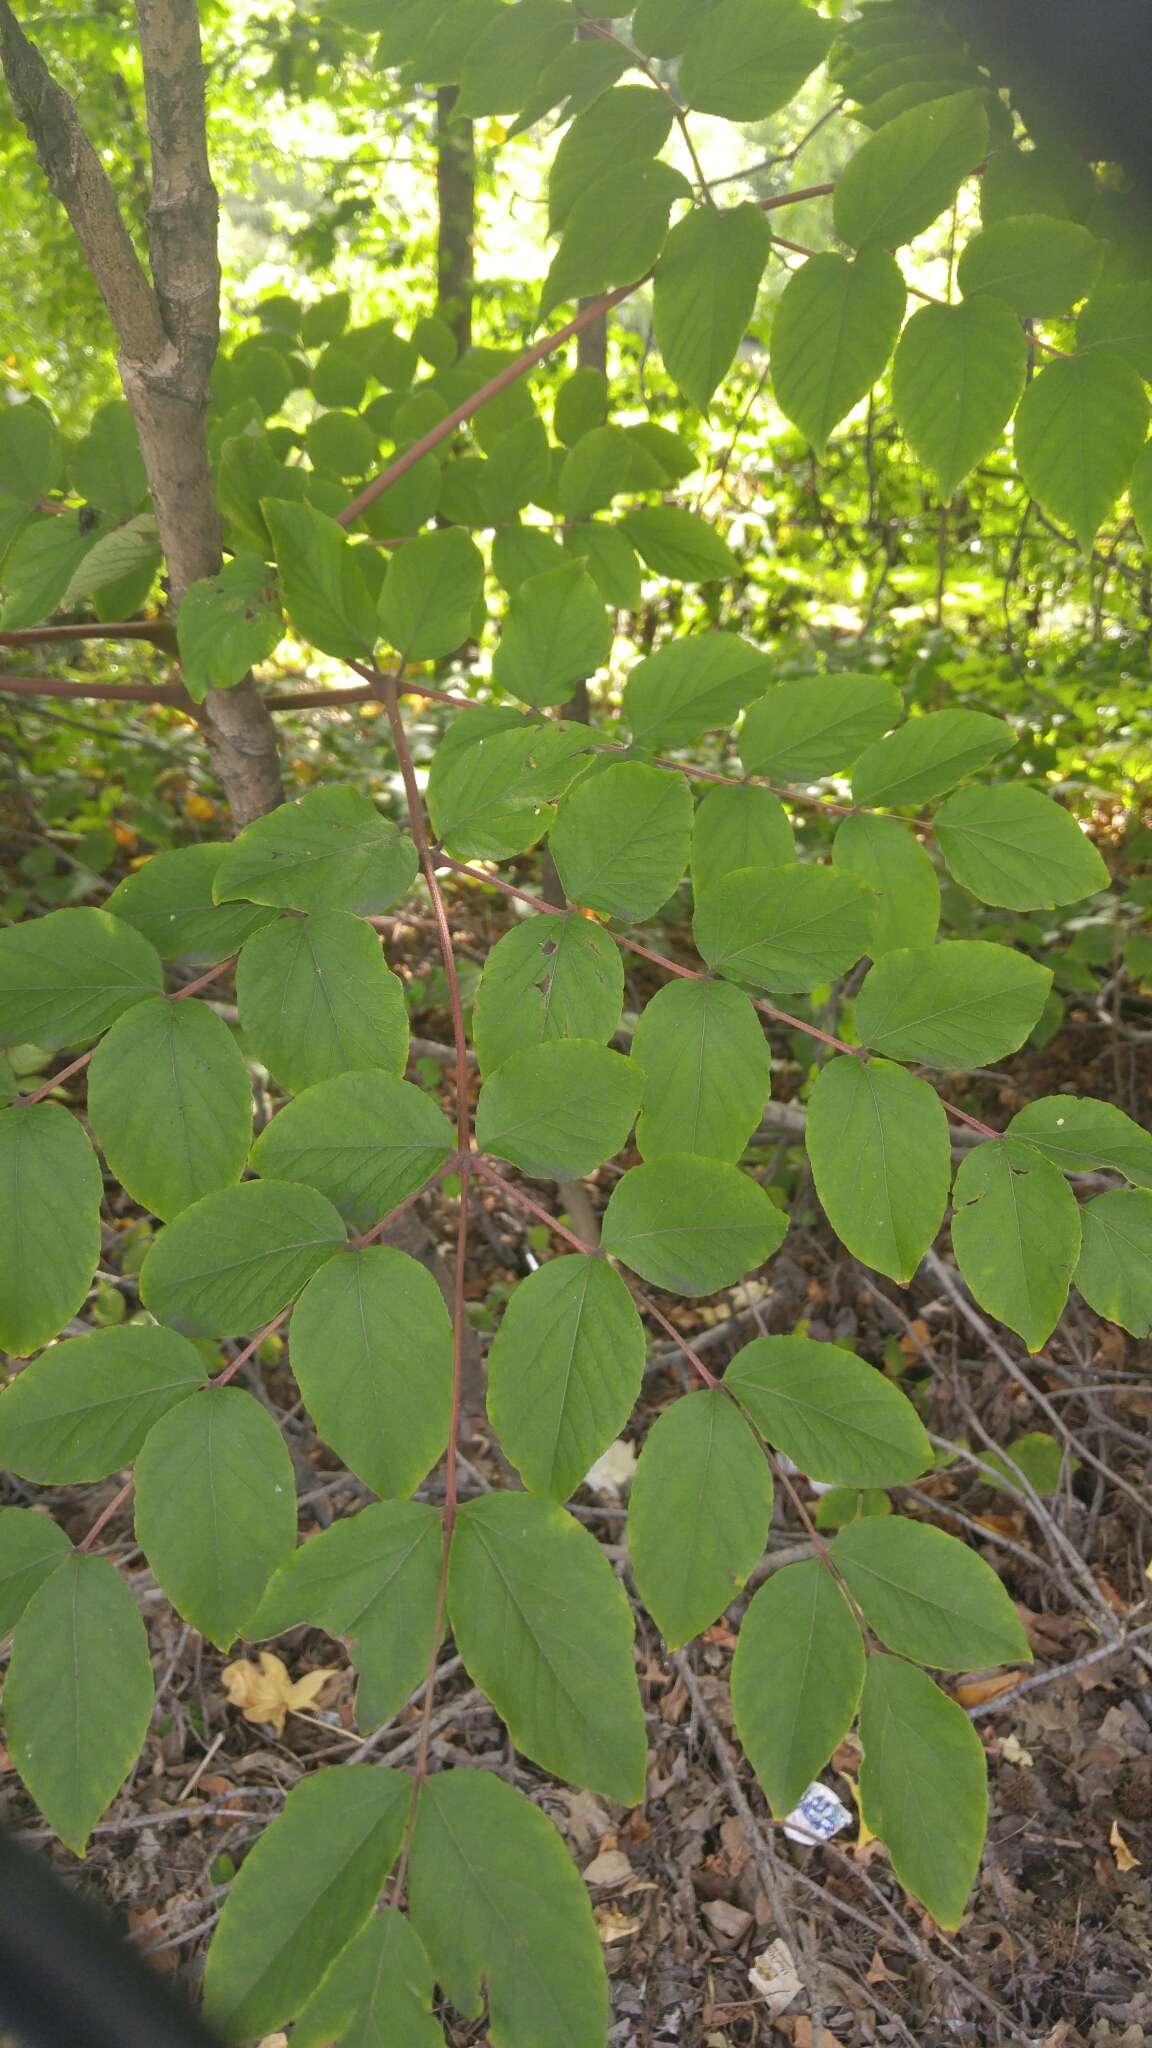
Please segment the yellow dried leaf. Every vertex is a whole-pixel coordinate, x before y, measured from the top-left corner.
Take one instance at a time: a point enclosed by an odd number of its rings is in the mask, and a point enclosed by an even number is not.
[[[231,1705],[238,1707],[250,1723],[271,1725],[277,1734],[282,1734],[288,1713],[312,1705],[335,1672],[323,1669],[310,1672],[298,1681],[293,1681],[283,1661],[272,1652],[262,1651],[257,1665],[243,1658],[226,1666],[220,1676]]]
[[[1122,1835],[1118,1823],[1114,1820],[1110,1832],[1109,1840],[1112,1848],[1117,1869],[1121,1874],[1140,1867],[1140,1860],[1132,1851]]]

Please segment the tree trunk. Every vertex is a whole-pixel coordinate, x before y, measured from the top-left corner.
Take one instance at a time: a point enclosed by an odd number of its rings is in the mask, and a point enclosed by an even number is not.
[[[471,346],[474,265],[475,185],[474,130],[471,120],[452,120],[457,91],[455,85],[438,88],[436,111],[436,173],[438,212],[437,283],[439,317],[451,328],[461,355]]]
[[[68,95],[54,80],[39,51],[24,35],[7,0],[0,0],[0,59],[14,102],[56,196],[65,207],[116,330],[121,383],[135,418],[175,612],[190,583],[220,570],[219,526],[207,455],[206,422],[218,335],[217,199],[207,160],[203,68],[196,0],[137,0],[152,162],[152,188],[148,224],[152,279],[145,273],[113,188]],[[228,692],[212,692],[196,713],[237,829],[283,799],[273,718],[249,678]]]

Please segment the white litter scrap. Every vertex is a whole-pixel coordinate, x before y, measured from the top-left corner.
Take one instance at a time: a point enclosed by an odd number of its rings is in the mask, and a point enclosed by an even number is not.
[[[828,1841],[851,1823],[851,1813],[834,1793],[817,1780],[809,1785],[798,1805],[783,1821],[783,1830],[788,1839],[807,1845]]]
[[[754,1962],[749,1971],[749,1980],[753,1989],[765,2004],[773,2018],[781,2015],[803,1990],[803,1983],[797,1971],[792,1952],[785,1941],[776,1938]]]

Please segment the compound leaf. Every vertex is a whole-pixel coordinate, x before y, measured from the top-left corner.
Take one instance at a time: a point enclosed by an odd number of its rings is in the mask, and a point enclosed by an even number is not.
[[[611,937],[592,921],[566,914],[540,913],[508,931],[488,953],[474,1004],[472,1030],[481,1072],[491,1074],[513,1053],[561,1038],[604,1043],[618,1029],[623,1005],[624,982],[620,951]]]
[[[1081,1206],[1082,1248],[1074,1277],[1077,1288],[1096,1313],[1120,1325],[1138,1338],[1152,1333],[1152,1195],[1142,1190],[1112,1190]]]
[[[69,1848],[82,1856],[94,1825],[123,1785],[144,1743],[155,1697],[146,1630],[131,1590],[109,1561],[73,1552],[63,1559],[27,1604],[15,1629],[4,1697],[7,1742],[14,1766],[47,1821]]]
[[[932,1464],[932,1451],[920,1420],[907,1397],[878,1371],[835,1344],[797,1336],[759,1338],[736,1353],[725,1374],[725,1386],[747,1410],[760,1433],[811,1478],[834,1485],[867,1488],[909,1483]]]
[[[356,1229],[367,1229],[427,1181],[450,1155],[456,1142],[452,1128],[434,1101],[418,1087],[375,1070],[344,1074],[310,1088],[279,1112],[252,1147],[252,1165],[257,1172],[274,1182],[297,1182],[318,1189]]]
[[[483,1084],[476,1108],[476,1140],[481,1149],[513,1163],[530,1175],[564,1180],[579,1179],[623,1148],[639,1110],[646,1081],[637,1061],[598,1045],[575,1039],[558,1039],[511,1054]]]
[[[457,1517],[449,1566],[448,1611],[457,1647],[472,1678],[485,1691],[505,1721],[513,1744],[545,1769],[630,1806],[643,1796],[646,1747],[644,1718],[633,1668],[632,1618],[624,1592],[593,1537],[558,1506],[526,1494],[492,1493],[466,1503]]]
[[[668,374],[698,411],[706,414],[714,394],[736,356],[755,311],[759,287],[771,244],[771,230],[764,212],[747,201],[733,208],[695,207],[671,229],[658,263],[653,294],[654,333]]]
[[[559,877],[569,900],[632,922],[652,915],[669,899],[687,866],[692,828],[692,798],[686,779],[680,774],[640,763],[624,762],[584,779],[561,804],[549,840]]]
[[[722,1614],[758,1563],[766,1545],[773,1504],[771,1471],[761,1446],[735,1404],[719,1388],[681,1397],[661,1413],[647,1436],[632,1483],[628,1523],[629,1547],[640,1597],[673,1650],[710,1625]]]
[[[942,1223],[952,1175],[947,1114],[933,1088],[901,1067],[883,1059],[863,1060],[843,1055],[828,1061],[819,1072],[808,1103],[806,1144],[817,1193],[837,1236],[858,1259],[902,1284],[909,1282]]]
[[[667,984],[644,1007],[634,1033],[632,1051],[646,1078],[644,1106],[637,1130],[637,1146],[643,1158],[651,1159],[670,1152],[699,1154],[736,1163],[761,1119],[771,1088],[771,1055],[756,1011],[745,993],[723,982],[683,979]]]
[[[313,1189],[266,1178],[208,1194],[182,1212],[154,1241],[141,1267],[141,1299],[158,1319],[192,1337],[224,1337],[254,1331],[286,1305],[312,1275],[345,1244],[345,1224],[331,1203]]]
[[[837,1583],[820,1557],[777,1570],[753,1596],[742,1621],[731,1673],[732,1708],[738,1735],[776,1818],[790,1814],[851,1726],[865,1681],[865,1655],[859,1627]]]
[[[159,954],[131,925],[103,910],[79,908],[55,911],[0,931],[0,1045],[29,1042],[47,1050],[84,1044],[100,1035],[132,1006],[162,991],[163,972]]]
[[[97,1158],[80,1123],[60,1106],[47,1102],[0,1111],[0,1240],[5,1246],[5,1280],[0,1296],[0,1347],[22,1358],[58,1334],[83,1304],[100,1254],[100,1208],[103,1184]]]
[[[758,1183],[731,1165],[686,1154],[672,1154],[631,1169],[617,1182],[603,1217],[602,1247],[651,1283],[685,1295],[707,1294],[735,1283],[777,1251],[787,1232],[787,1219]]]
[[[272,1573],[293,1549],[297,1522],[295,1473],[275,1420],[251,1393],[232,1387],[208,1387],[172,1407],[150,1430],[135,1465],[135,1524],[137,1538],[159,1582],[179,1614],[221,1649],[231,1642],[254,1611]]]
[[[564,1501],[625,1424],[640,1391],[646,1349],[643,1328],[624,1282],[605,1261],[576,1255],[550,1259],[513,1290],[487,1358],[487,1410],[502,1447],[530,1490]]]
[[[403,985],[387,966],[378,937],[364,920],[340,909],[279,919],[246,942],[237,964],[236,987],[241,1024],[249,1049],[285,1088],[295,1093],[349,1071],[377,1069],[400,1077],[406,1065],[409,1034]]]
[[[870,947],[874,911],[872,893],[856,876],[816,865],[796,863],[774,869],[738,869],[698,895],[692,928],[699,952],[713,970],[776,992],[808,991],[846,972]]]
[[[315,1772],[290,1790],[280,1814],[262,1833],[234,1881],[209,1950],[205,1975],[205,2005],[210,2018],[229,2042],[244,2043],[279,2027],[304,2007],[336,1958],[366,1923],[400,1847],[410,1803],[410,1782],[404,1774],[373,1763]]]
[[[862,1043],[891,1058],[959,1070],[990,1064],[1018,1049],[1038,1021],[1051,987],[1051,971],[1011,948],[984,941],[949,940],[930,947],[896,949],[871,967],[856,1002],[855,1023]]]
[[[853,260],[832,252],[810,257],[790,278],[778,306],[771,341],[771,365],[774,393],[781,409],[821,454],[833,429],[867,393],[884,370],[897,337],[906,304],[906,288],[898,265],[888,252],[870,247]]]
[[[371,800],[348,785],[333,785],[312,792],[250,823],[225,851],[216,874],[214,892],[218,903],[244,900],[306,912],[345,910],[367,915],[385,911],[405,896],[418,869],[414,844],[383,817]]]
[[[410,1495],[439,1457],[447,1440],[451,1407],[453,1350],[451,1324],[436,1280],[416,1259],[392,1247],[368,1246],[330,1264],[308,1283],[293,1313],[290,1337],[291,1362],[302,1396],[321,1436],[354,1472],[383,1497]]]
[[[226,1024],[207,1005],[193,1000],[171,1001],[161,995],[138,1004],[119,1019],[95,1050],[88,1076],[88,1111],[92,1129],[113,1174],[138,1203],[166,1221],[204,1194],[240,1180],[251,1140],[252,1094],[245,1060]]]
[[[951,1239],[961,1273],[980,1305],[1017,1332],[1033,1353],[1042,1347],[1059,1321],[1081,1249],[1080,1210],[1059,1168],[1030,1146],[1010,1141],[980,1144],[966,1155],[956,1176]]]
[[[863,1756],[860,1777],[861,1806],[868,1828],[886,1843],[899,1881],[919,1898],[942,1927],[952,1932],[959,1925],[979,1866],[987,1825],[987,1769],[980,1739],[964,1711],[918,1669],[896,1657],[874,1654],[868,1659],[860,1721]]]
[[[97,1331],[56,1344],[23,1369],[0,1396],[0,1463],[25,1478],[49,1485],[102,1480],[132,1461],[154,1424],[204,1380],[203,1362],[194,1347],[176,1332],[142,1322]]]

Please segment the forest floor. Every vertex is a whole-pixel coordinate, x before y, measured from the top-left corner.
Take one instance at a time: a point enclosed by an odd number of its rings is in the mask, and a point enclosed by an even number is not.
[[[857,1818],[858,1744],[846,1740],[823,1775],[851,1816],[834,1843],[803,1847],[774,1825],[734,1736],[728,1683],[742,1600],[685,1654],[670,1656],[633,1594],[624,1545],[628,1469],[648,1424],[684,1384],[674,1347],[653,1349],[642,1401],[626,1434],[571,1505],[604,1544],[636,1607],[638,1659],[652,1745],[647,1802],[632,1813],[559,1785],[513,1754],[499,1720],[446,1650],[435,1697],[433,1764],[493,1767],[538,1799],[559,1826],[589,1884],[613,1991],[613,2048],[742,2048],[752,2043],[838,2048],[881,2042],[955,2048],[990,2042],[1040,2048],[1135,2048],[1152,2041],[1152,1592],[1144,1571],[1152,1350],[1073,1306],[1041,1360],[972,1310],[943,1251],[905,1292],[865,1272],[830,1238],[785,1118],[768,1136],[773,1172],[786,1174],[796,1224],[761,1279],[700,1303],[661,1297],[664,1309],[718,1367],[749,1337],[806,1324],[813,1336],[846,1342],[918,1391],[929,1430],[968,1449],[895,1498],[899,1508],[968,1538],[1005,1579],[1036,1658],[1029,1671],[963,1674],[951,1688],[972,1714],[989,1758],[992,1821],[982,1875],[958,1934],[946,1938],[899,1890],[883,1850]],[[104,1529],[100,1548],[123,1568],[150,1625],[160,1701],[140,1764],[96,1834],[83,1867],[52,1842],[0,1750],[0,1818],[112,1909],[155,1967],[193,1986],[234,1865],[304,1771],[357,1754],[353,1674],[345,1648],[317,1630],[299,1629],[278,1644],[290,1682],[326,1670],[324,1687],[275,1725],[242,1715],[222,1682],[223,1657],[175,1618],[141,1559],[126,1505]],[[1152,1046],[1110,1034],[1095,1012],[1073,1010],[1058,1038],[966,1083],[965,1103],[1000,1127],[1027,1099],[1069,1088],[1108,1097],[1147,1122],[1152,1089]],[[248,1372],[248,1385],[278,1414],[299,1475],[305,1537],[371,1497],[314,1436],[283,1358]],[[528,1271],[530,1248],[522,1217],[487,1194],[468,1291],[484,1338],[490,1300]],[[1064,1440],[1063,1468],[1055,1490],[1024,1502],[972,1460],[1037,1429]],[[0,1501],[43,1504],[79,1539],[117,1487],[48,1490],[3,1480]],[[453,897],[453,923],[462,959],[485,957],[505,914],[479,891]],[[483,1415],[472,1407],[464,1449],[467,1491],[505,1482]],[[435,962],[431,926],[399,918],[388,951],[399,971],[428,978]],[[434,1192],[420,1205],[428,1261],[446,1271],[454,1225],[451,1202]],[[432,1007],[418,1015],[418,1057],[451,1089],[447,1019]],[[371,1741],[371,1756],[404,1766],[416,1750],[412,1703]],[[784,1504],[757,1578],[811,1552]],[[118,1267],[131,1213],[108,1232],[104,1264],[133,1311],[134,1281]],[[778,1045],[777,1100],[785,1103],[801,1077]],[[484,2028],[444,2017],[452,2048],[484,2040]],[[608,1196],[613,1168],[587,1183],[594,1212]],[[642,978],[628,987],[632,1010],[652,991]]]

